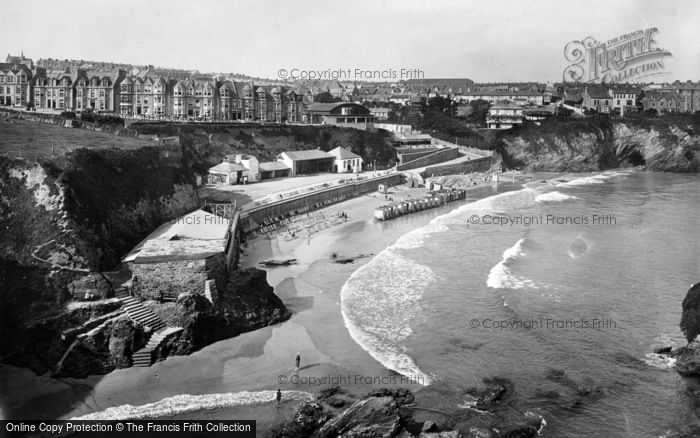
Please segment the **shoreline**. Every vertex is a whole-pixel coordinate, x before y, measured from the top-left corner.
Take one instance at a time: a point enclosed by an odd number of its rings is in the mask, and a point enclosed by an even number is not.
[[[367,194],[317,211],[332,213],[342,211],[348,215],[347,222],[319,224],[317,232],[286,241],[284,237],[258,238],[249,242],[241,261],[241,267],[256,267],[266,270],[268,281],[293,315],[287,321],[210,345],[188,356],[175,356],[144,369],[129,368],[117,370],[105,376],[92,376],[86,379],[52,379],[47,376],[34,376],[31,371],[0,364],[5,388],[17,388],[7,406],[2,406],[3,417],[16,412],[31,418],[73,418],[125,405],[137,406],[154,403],[183,394],[194,396],[277,390],[316,393],[321,389],[340,383],[352,395],[361,396],[378,387],[407,387],[415,391],[423,387],[418,384],[411,385],[396,373],[387,369],[356,343],[349,334],[340,311],[340,290],[351,275],[405,233],[425,225],[433,219],[474,200],[475,192],[483,191],[476,199],[492,195],[496,185],[489,183],[469,188],[466,200],[382,222],[375,222],[373,218],[374,207],[387,203],[379,193]],[[269,416],[270,402],[261,400],[260,404],[234,407],[192,406],[183,417],[199,410],[225,410],[229,416],[241,409],[249,415],[260,407],[259,418]],[[425,188],[411,189],[402,185],[391,189],[393,198],[425,196]],[[296,258],[298,263],[287,266],[264,268],[258,263],[272,258]],[[294,384],[289,382],[294,374],[294,357],[298,351],[302,356],[302,365]],[[62,410],[54,406],[57,395],[70,400]],[[285,406],[293,411],[300,402],[290,400]],[[22,382],[32,381],[34,390],[28,392]],[[346,263],[336,263],[334,259],[345,259]]]

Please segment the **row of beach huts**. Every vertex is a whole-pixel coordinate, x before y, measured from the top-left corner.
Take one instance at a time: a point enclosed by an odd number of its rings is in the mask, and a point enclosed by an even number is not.
[[[375,219],[384,221],[415,212],[437,207],[454,201],[466,199],[466,190],[459,189],[453,190],[443,190],[438,192],[434,192],[430,195],[425,197],[397,202],[389,205],[381,206],[376,208],[374,214]]]

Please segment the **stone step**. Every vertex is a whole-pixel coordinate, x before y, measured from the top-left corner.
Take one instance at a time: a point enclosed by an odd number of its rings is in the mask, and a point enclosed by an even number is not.
[[[146,309],[142,308],[138,309],[131,309],[127,310],[130,316],[134,317],[145,316],[149,316],[154,314],[150,311]]]
[[[131,313],[140,313],[138,312],[150,311],[141,305],[128,305],[130,306],[125,306],[126,310]]]
[[[144,316],[137,318],[139,321],[145,324],[155,324],[159,322],[161,320],[154,315],[149,315],[151,316]]]

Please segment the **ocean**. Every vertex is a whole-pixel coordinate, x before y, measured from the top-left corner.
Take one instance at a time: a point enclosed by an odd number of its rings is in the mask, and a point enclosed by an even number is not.
[[[352,274],[341,290],[341,309],[346,327],[354,340],[384,366],[423,384],[424,399],[448,413],[471,408],[466,390],[480,384],[483,379],[497,377],[509,380],[516,391],[507,400],[514,412],[537,414],[546,420],[545,435],[575,437],[608,436],[633,437],[660,436],[695,419],[692,391],[698,389],[698,382],[677,375],[672,361],[653,353],[654,347],[686,344],[679,327],[681,303],[690,285],[700,280],[700,180],[697,175],[669,174],[620,169],[589,175],[538,176],[523,186],[499,183],[496,193],[463,205],[406,234]]]

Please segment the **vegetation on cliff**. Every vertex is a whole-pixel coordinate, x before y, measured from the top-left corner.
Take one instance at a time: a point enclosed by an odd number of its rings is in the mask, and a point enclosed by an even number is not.
[[[0,353],[5,361],[42,372],[56,364],[66,347],[61,340],[61,331],[85,322],[89,317],[72,317],[65,304],[71,297],[68,285],[92,271],[113,268],[124,254],[161,223],[196,208],[198,200],[192,184],[193,175],[181,166],[181,155],[162,148],[144,148],[136,150],[108,149],[80,149],[35,163],[0,156],[0,303],[2,339]]]
[[[376,161],[379,166],[389,166],[395,161],[395,152],[390,142],[391,134],[380,129],[374,132],[330,126],[290,125],[247,123],[217,124],[181,124],[162,122],[160,123],[134,123],[129,127],[140,135],[177,136],[189,146],[194,163],[201,163],[199,173],[206,173],[206,168],[218,163],[226,154],[249,154],[255,156],[260,161],[275,161],[278,154],[284,151],[318,149],[328,151],[340,146],[360,155],[367,164]]]

